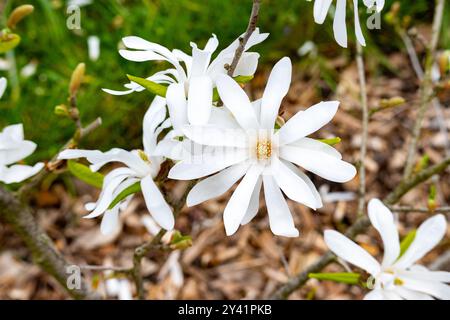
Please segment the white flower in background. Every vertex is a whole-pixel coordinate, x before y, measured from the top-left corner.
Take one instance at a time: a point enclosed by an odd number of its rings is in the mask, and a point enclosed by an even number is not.
[[[129,50],[120,50],[121,56],[128,60],[137,62],[152,61],[168,61],[173,67],[156,73],[146,79],[160,84],[169,85],[166,95],[166,99],[186,99],[187,111],[174,110],[169,106],[169,113],[174,122],[183,121],[198,125],[207,123],[210,117],[213,99],[213,89],[215,85],[215,81],[218,76],[226,73],[225,64],[231,64],[236,50],[240,43],[238,39],[218,54],[215,59],[211,61],[212,55],[220,44],[214,34],[207,43],[204,49],[199,49],[195,43],[191,43],[192,51],[192,57],[178,49],[170,50],[158,44],[150,42],[138,37],[132,36],[123,38],[123,43]],[[236,68],[233,76],[252,76],[256,70],[259,57],[258,53],[250,52],[244,52]],[[245,51],[251,47],[262,42],[268,37],[267,33],[260,33],[257,28],[246,44]],[[128,90],[124,91],[117,91],[106,89],[104,91],[111,94],[120,95],[146,90],[141,86],[133,82],[125,85]]]
[[[336,0],[336,9],[334,15],[333,29],[335,38],[338,44],[346,48],[347,46],[347,38],[346,15],[346,8],[347,0]],[[316,23],[323,24],[328,13],[333,0],[315,0],[314,7],[314,18]],[[364,46],[366,45],[360,23],[358,9],[358,4],[359,0],[353,0],[354,9],[354,15],[355,33],[359,43]],[[379,13],[383,9],[385,0],[363,0],[364,5],[368,8],[376,7],[376,9]]]
[[[107,164],[117,162],[125,164],[127,166],[113,170],[105,176],[102,191],[98,200],[96,203],[88,203],[85,208],[92,212],[85,218],[94,218],[104,214],[102,225],[102,232],[109,232],[114,229],[119,222],[118,214],[120,208],[116,207],[111,210],[108,210],[114,199],[124,190],[139,181],[143,193],[146,205],[150,213],[161,227],[167,230],[173,229],[174,225],[174,219],[172,211],[161,192],[153,180],[157,175],[160,169],[160,166],[164,159],[153,155],[157,142],[157,137],[162,130],[168,127],[168,121],[164,121],[166,114],[165,102],[163,98],[156,96],[144,118],[143,126],[144,130],[143,139],[144,150],[135,150],[130,152],[120,149],[113,149],[107,152],[101,152],[97,150],[66,150],[60,153],[58,159],[67,159],[86,158],[91,164],[91,170],[96,171]]]
[[[0,133],[0,182],[8,184],[21,182],[33,176],[43,169],[44,165],[43,163],[38,163],[33,166],[18,164],[14,164],[31,155],[36,150],[36,144],[31,141],[24,140],[23,124],[15,124],[17,125],[12,125],[5,128]],[[2,92],[2,79],[0,79],[0,96]]]
[[[105,286],[106,292],[109,296],[113,297],[117,297],[120,300],[132,300],[132,294],[130,282],[126,279],[120,279],[112,278],[105,281]]]
[[[404,299],[410,300],[434,299],[432,298],[450,300],[450,286],[445,284],[450,282],[450,272],[430,271],[426,268],[415,263],[436,246],[444,236],[446,231],[446,221],[443,215],[437,215],[426,220],[417,230],[414,240],[405,252],[400,257],[400,248],[399,237],[393,215],[387,207],[378,199],[374,199],[369,202],[368,211],[370,220],[374,228],[380,233],[384,247],[384,258],[380,265],[368,252],[346,237],[338,232],[330,230],[325,231],[325,241],[329,248],[340,258],[368,272],[374,278],[374,289],[366,295],[365,299],[385,300]]]
[[[98,36],[89,36],[87,41],[88,45],[88,49],[89,59],[92,61],[97,61],[100,55],[100,40]]]
[[[92,4],[92,0],[70,0],[68,1],[67,2],[67,7],[75,6],[77,7],[81,7],[86,6]]]
[[[292,67],[290,58],[283,58],[274,67],[270,76],[262,99],[251,103],[243,89],[231,78],[225,75],[218,76],[216,83],[221,99],[235,118],[235,127],[228,129],[215,126],[185,126],[183,131],[188,138],[202,146],[210,146],[210,152],[204,152],[199,158],[187,159],[176,164],[169,173],[169,178],[184,180],[198,179],[216,173],[198,183],[188,195],[187,204],[192,206],[223,194],[243,177],[230,199],[224,211],[224,224],[228,235],[234,234],[240,225],[248,223],[258,213],[260,189],[263,184],[271,231],[275,234],[294,238],[299,234],[281,190],[291,199],[315,209],[322,206],[320,196],[310,179],[300,170],[293,163],[326,179],[337,182],[345,182],[350,180],[356,175],[356,169],[351,165],[341,160],[341,155],[333,148],[323,143],[306,137],[321,128],[331,120],[337,111],[339,102],[322,102],[304,111],[299,112],[276,132],[274,128],[280,105],[290,86]]]

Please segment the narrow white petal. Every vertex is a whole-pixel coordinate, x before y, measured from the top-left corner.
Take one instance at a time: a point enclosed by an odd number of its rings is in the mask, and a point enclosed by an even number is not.
[[[308,184],[294,172],[278,159],[273,157],[271,166],[272,172],[277,184],[286,195],[288,197],[292,200],[303,204],[315,210],[320,205],[317,201],[315,195]]]
[[[230,110],[242,128],[247,129],[257,129],[259,126],[257,119],[249,99],[247,95],[241,87],[233,79],[228,76],[224,75],[220,75],[217,79],[216,83],[219,94],[226,107]]]
[[[359,43],[363,46],[367,45],[366,44],[365,39],[363,35],[361,27],[359,18],[358,5],[358,0],[353,0],[354,6],[354,17],[355,29],[356,37]]]
[[[420,270],[420,271],[413,267],[417,267],[417,265],[410,268],[410,270],[402,270],[398,273],[412,279],[428,281],[435,281],[439,282],[450,283],[450,272],[442,271],[430,271],[425,268],[425,270]]]
[[[119,205],[114,208],[106,211],[102,219],[101,225],[100,226],[100,230],[102,234],[106,235],[112,233],[119,228],[119,222],[120,224],[119,217]]]
[[[248,169],[249,165],[247,164],[239,164],[230,167],[216,174],[201,181],[195,185],[188,195],[187,200],[187,205],[190,207],[219,196],[223,194],[233,186],[245,173]]]
[[[401,269],[410,267],[412,265],[435,247],[441,240],[444,236],[446,231],[446,221],[443,215],[440,214],[426,220],[418,229],[415,237],[413,241],[405,253],[400,258],[395,264],[395,266]]]
[[[173,230],[175,222],[172,210],[170,208],[161,192],[156,185],[151,176],[146,176],[141,182],[141,186],[147,208],[152,216],[159,225],[166,230]]]
[[[450,300],[450,286],[439,282],[422,280],[418,280],[402,276],[401,279],[403,282],[403,286],[408,289],[424,293],[432,296],[438,299],[446,300]]]
[[[184,84],[180,83],[176,83],[169,86],[166,95],[166,99],[170,117],[173,127],[177,130],[181,132],[181,128],[188,123],[187,108],[187,102],[186,100]]]
[[[9,167],[5,167],[0,165],[0,181],[8,184],[15,183],[19,183],[35,175],[44,168],[44,163],[38,163],[33,166],[19,165],[14,165]]]
[[[33,141],[20,141],[15,143],[15,147],[11,149],[0,149],[0,165],[7,165],[15,163],[22,160],[32,154],[35,150],[37,146]]]
[[[241,220],[241,225],[244,225],[249,223],[257,214],[259,210],[260,190],[261,192],[262,182],[262,177],[259,177],[259,178],[254,188],[247,211],[242,221]]]
[[[252,52],[250,53],[244,52],[239,61],[233,74],[233,77],[240,76],[253,76],[256,71],[260,55],[257,53]]]
[[[352,165],[348,163],[322,152],[316,151],[309,149],[304,149],[288,145],[280,147],[280,158],[281,158],[294,163],[298,165],[306,170],[318,175],[325,179],[336,182],[341,182],[341,183],[349,181],[355,177],[356,173],[356,168]]]
[[[329,145],[320,141],[313,139],[305,137],[293,143],[291,143],[291,145],[306,149],[314,150],[316,151],[323,152],[338,159],[342,159],[342,156],[336,149]]]
[[[327,245],[332,252],[342,259],[358,267],[363,269],[373,276],[375,276],[379,273],[380,269],[380,265],[368,252],[351,240],[346,237],[340,233],[333,230],[326,230],[324,234],[324,238]]]
[[[405,288],[400,286],[396,286],[395,291],[401,297],[406,300],[434,300],[432,297],[426,294],[417,291],[411,290]]]
[[[213,84],[211,79],[207,76],[197,76],[195,77],[191,77],[189,84],[188,100],[187,104],[188,114],[188,119],[191,124],[196,125],[203,125],[207,124],[210,117],[212,105],[213,91]]]
[[[305,137],[315,132],[331,121],[338,109],[339,103],[338,101],[332,101],[328,102],[322,102],[311,107],[304,111],[300,111],[290,119],[288,121],[277,133],[281,144],[288,144]]]
[[[295,227],[294,221],[286,201],[284,198],[282,193],[273,177],[270,175],[263,175],[264,193],[265,200],[269,217],[270,228],[274,234],[281,236],[290,237],[295,237],[299,236],[299,231]]]
[[[396,260],[400,254],[400,250],[399,237],[396,224],[395,223],[393,215],[389,209],[378,199],[372,199],[368,205],[368,214],[371,222],[373,226],[380,234],[383,241],[384,249],[384,256],[382,266],[385,267],[392,265]]]
[[[248,143],[246,134],[241,128],[235,129],[222,129],[212,125],[209,126],[184,126],[182,132],[190,139],[202,145],[215,146],[220,146],[239,147],[243,148],[247,147]]]
[[[329,10],[332,0],[315,0],[314,7],[314,16],[315,22],[319,24],[323,24]]]
[[[381,289],[375,289],[371,291],[364,296],[364,300],[385,300],[385,298]]]
[[[336,10],[335,15],[333,26],[334,34],[336,40],[338,44],[345,48],[347,48],[347,41],[346,18],[346,1],[348,0],[337,0]]]
[[[236,189],[233,193],[225,209],[223,216],[226,233],[229,236],[233,235],[237,230],[243,219],[247,211],[253,191],[263,170],[263,166],[254,165],[249,169],[244,177]]]
[[[119,50],[119,53],[124,59],[135,62],[141,62],[159,60],[167,60],[162,56],[154,52],[150,51],[139,51],[123,50]]]
[[[143,139],[144,151],[149,155],[153,154],[157,144],[158,133],[157,128],[165,120],[166,114],[166,99],[156,95],[144,117],[143,124]]]
[[[262,128],[269,129],[273,129],[282,100],[288,92],[292,76],[292,65],[291,61],[288,57],[284,57],[274,66],[268,80],[261,102],[261,116],[260,123]]]

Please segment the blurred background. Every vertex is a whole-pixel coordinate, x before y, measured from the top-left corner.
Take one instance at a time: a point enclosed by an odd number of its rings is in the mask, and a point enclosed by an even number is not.
[[[105,150],[113,146],[129,148],[136,148],[140,146],[141,123],[134,120],[143,115],[152,98],[148,92],[119,97],[112,96],[102,92],[100,88],[122,89],[122,84],[127,82],[126,73],[143,77],[150,75],[161,66],[156,63],[134,63],[122,59],[118,53],[122,36],[136,35],[171,48],[178,48],[190,53],[190,40],[203,46],[213,32],[218,36],[221,48],[225,47],[245,30],[251,6],[251,0],[167,0],[75,1],[49,0],[17,1],[8,1],[1,15],[3,19],[15,7],[26,2],[35,5],[35,13],[19,25],[19,31],[23,39],[21,44],[9,58],[1,57],[0,75],[9,78],[9,86],[5,96],[0,102],[0,127],[19,122],[24,122],[27,137],[38,143],[39,147],[31,160],[45,159],[54,154],[73,132],[73,122],[56,117],[53,112],[55,106],[66,102],[67,88],[72,70],[80,61],[87,64],[87,82],[79,98],[83,121],[87,122],[98,116],[103,117],[104,125],[86,143],[86,147],[97,146]],[[320,74],[315,90],[334,91],[339,80],[339,68],[327,62],[328,57],[342,59],[339,65],[344,65],[353,59],[353,49],[344,50],[335,44],[332,33],[332,19],[328,18],[323,26],[313,23],[313,2],[302,0],[263,0],[259,25],[262,31],[272,34],[266,41],[253,49],[261,53],[261,70],[283,56],[289,55],[296,64],[299,74],[309,75],[313,72]],[[377,73],[395,72],[395,66],[384,54],[402,49],[402,43],[389,24],[382,20],[382,29],[365,33],[371,60],[368,66]],[[432,17],[432,0],[418,0],[401,5],[401,16],[406,16],[416,25],[429,24]],[[70,3],[81,4],[81,30],[69,30],[66,26],[67,8]],[[100,56],[93,62],[88,53],[88,39],[91,35],[100,39]],[[450,13],[447,5],[441,42],[442,47],[450,47],[450,23]],[[298,51],[308,40],[314,45],[314,55],[299,56]],[[353,48],[354,32],[349,22],[349,48]],[[387,0],[384,13],[388,11],[393,1]],[[366,11],[361,9],[361,19],[365,22]],[[303,50],[312,47],[310,42]]]

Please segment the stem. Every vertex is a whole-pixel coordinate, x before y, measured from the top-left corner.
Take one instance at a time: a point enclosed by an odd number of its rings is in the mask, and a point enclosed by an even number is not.
[[[365,160],[367,153],[368,126],[369,122],[369,111],[367,97],[367,93],[365,71],[362,46],[357,42],[357,56],[356,56],[359,80],[361,97],[361,104],[363,117],[362,118],[362,137],[360,149],[360,156],[359,179],[359,192],[358,211],[358,215],[361,216],[364,214],[365,203],[366,189],[366,175]]]
[[[425,213],[450,213],[450,207],[443,207],[437,208],[432,211],[429,210],[431,209],[426,208],[422,208],[406,207],[402,206],[398,207],[394,206],[390,206],[391,211],[396,212],[406,212]]]
[[[408,154],[404,174],[404,178],[409,177],[413,171],[418,142],[419,140],[423,121],[431,99],[433,95],[432,69],[437,47],[443,18],[443,13],[445,4],[445,0],[436,0],[435,12],[434,15],[431,41],[427,50],[425,68],[425,75],[421,83],[420,94],[420,102],[419,111],[413,130],[412,139],[409,145]]]
[[[271,299],[287,299],[290,294],[305,284],[309,279],[308,274],[320,272],[323,269],[329,264],[335,260],[336,256],[331,251],[327,251],[323,256],[304,270],[304,271],[292,278],[285,284],[278,289],[271,297]],[[384,200],[385,204],[392,205],[396,203],[409,191],[418,185],[424,182],[433,176],[442,173],[450,164],[450,158],[448,158],[441,163],[424,170],[412,177],[406,179],[399,184],[397,188],[388,195]],[[369,217],[365,216],[358,219],[347,231],[345,235],[350,238],[352,238],[364,231],[370,226],[370,222]]]
[[[256,28],[257,21],[258,21],[260,5],[261,0],[253,0],[253,4],[251,13],[247,29],[243,37],[240,37],[239,40],[240,44],[236,50],[234,57],[230,66],[229,66],[227,74],[230,76],[233,76],[235,70],[244,51],[247,43],[252,34]]]

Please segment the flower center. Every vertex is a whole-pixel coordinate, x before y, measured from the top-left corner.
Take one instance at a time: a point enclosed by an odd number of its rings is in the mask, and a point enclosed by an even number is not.
[[[272,154],[272,146],[271,141],[267,140],[259,140],[257,143],[256,147],[256,151],[257,159],[260,160],[269,160]]]

